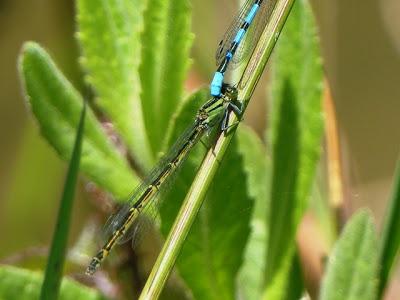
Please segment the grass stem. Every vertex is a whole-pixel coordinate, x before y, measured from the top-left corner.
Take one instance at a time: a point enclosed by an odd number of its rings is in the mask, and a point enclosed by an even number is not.
[[[212,181],[216,173],[220,163],[232,139],[237,126],[233,126],[228,134],[220,134],[216,141],[215,146],[208,151],[186,197],[158,258],[147,281],[139,299],[158,299],[159,296],[171,272],[185,240],[201,206]],[[270,21],[267,25],[243,73],[242,81],[246,83],[242,86],[239,81],[238,98],[241,102],[242,100],[244,111],[247,106],[275,45],[295,0],[278,0],[272,13]],[[229,117],[229,124],[235,124],[239,121],[233,112]]]

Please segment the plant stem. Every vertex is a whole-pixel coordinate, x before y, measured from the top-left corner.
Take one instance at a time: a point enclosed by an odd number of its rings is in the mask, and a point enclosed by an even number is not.
[[[220,134],[216,141],[215,146],[209,150],[196,176],[179,212],[175,222],[167,238],[165,243],[148,279],[139,299],[158,299],[168,277],[171,272],[188,233],[195,219],[217,170],[222,159],[232,139],[237,126],[233,126],[232,130],[227,134]],[[294,0],[277,0],[275,7],[270,20],[265,29],[244,71],[241,82],[245,78],[243,87],[239,82],[238,95],[238,99],[242,101],[244,111],[245,110],[264,69],[294,3]],[[233,112],[229,117],[229,124],[235,124],[239,121]]]

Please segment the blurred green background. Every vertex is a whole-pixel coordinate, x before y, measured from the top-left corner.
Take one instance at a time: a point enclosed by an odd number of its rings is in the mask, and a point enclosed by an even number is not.
[[[400,143],[399,119],[400,107],[400,2],[395,0],[337,1],[312,1],[320,32],[325,72],[331,88],[337,114],[341,146],[346,194],[350,201],[351,209],[367,205],[373,210],[379,224],[389,195]],[[49,244],[53,229],[66,166],[40,136],[39,132],[25,106],[17,73],[17,57],[23,42],[29,40],[37,41],[49,51],[61,69],[77,88],[83,90],[82,75],[77,62],[79,50],[74,38],[74,2],[65,0],[54,1],[46,0],[1,0],[0,5],[0,131],[1,139],[0,162],[0,262],[27,263],[30,255],[45,254],[44,246]],[[193,0],[193,30],[196,36],[192,53],[194,61],[187,83],[188,90],[207,84],[214,67],[214,52],[219,39],[237,9],[234,1]],[[266,84],[257,87],[257,95],[245,116],[245,121],[256,129],[259,133],[263,132],[268,114],[264,104]],[[75,203],[73,236],[77,235],[91,208],[82,184]],[[268,71],[262,81],[268,82]]]

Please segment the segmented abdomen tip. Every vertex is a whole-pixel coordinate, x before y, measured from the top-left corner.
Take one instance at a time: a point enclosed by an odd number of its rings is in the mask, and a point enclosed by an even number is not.
[[[95,273],[99,265],[98,261],[93,259],[88,266],[85,272],[86,275],[91,276]]]

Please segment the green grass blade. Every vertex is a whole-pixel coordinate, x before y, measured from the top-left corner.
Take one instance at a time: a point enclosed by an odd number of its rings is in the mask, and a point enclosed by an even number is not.
[[[9,300],[26,300],[39,299],[40,290],[43,279],[42,273],[14,267],[10,266],[0,266],[0,299]],[[102,300],[106,298],[96,291],[67,278],[63,278],[60,290],[59,300]],[[52,298],[53,300],[58,298]]]
[[[97,96],[97,103],[112,121],[117,130],[124,140],[131,153],[137,159],[137,164],[144,168],[151,167],[154,158],[150,146],[145,127],[142,105],[140,97],[141,87],[139,75],[139,65],[141,61],[141,34],[144,29],[143,15],[147,4],[147,0],[78,0],[77,4],[78,20],[78,39],[82,45],[83,55],[81,59],[82,66],[88,71],[87,80],[94,88]]]
[[[247,175],[244,171],[242,155],[238,151],[239,142],[235,142],[229,150],[220,167],[207,194],[207,199],[200,210],[198,220],[194,223],[177,262],[179,273],[182,277],[196,299],[233,299],[237,274],[243,258],[244,250],[249,233],[250,216],[252,209],[253,198],[249,196],[247,184]],[[176,217],[184,197],[195,175],[196,167],[204,154],[204,146],[199,144],[195,152],[185,164],[180,177],[167,197],[161,211],[162,221],[162,231],[167,234]],[[208,98],[208,90],[204,89],[190,97],[185,103],[184,107],[175,121],[175,129],[172,135],[171,140],[193,119],[193,114],[197,107]],[[228,251],[230,253],[229,257],[225,256]],[[208,260],[208,264],[203,263]],[[217,295],[214,290],[218,290]]]
[[[379,278],[380,282],[379,285],[378,294],[379,298],[382,296],[389,280],[391,271],[398,255],[400,246],[400,160],[397,165],[397,170],[394,179],[394,185],[390,202],[388,206],[388,209],[384,219],[385,223],[383,230],[380,248],[380,266],[381,266]]]
[[[252,202],[246,195],[246,188],[237,183],[237,177],[246,180],[241,165],[240,158],[234,150],[236,146],[233,146],[222,162],[221,169],[217,172],[222,156],[215,157],[212,153],[205,158],[206,163],[214,164],[209,168],[204,168],[203,172],[197,173],[196,178],[203,183],[194,185],[200,190],[192,190],[187,194],[191,196],[191,201],[185,201],[174,223],[174,228],[179,230],[170,234],[155,266],[155,277],[150,276],[148,284],[142,292],[141,299],[156,299],[161,291],[166,279],[174,264],[178,253],[180,253],[178,264],[179,270],[194,295],[200,299],[234,299],[235,289],[235,276],[240,266],[247,238],[250,230],[249,225]],[[207,201],[200,212],[201,202],[196,201],[198,198],[197,193],[201,193],[201,198],[208,194]],[[199,213],[199,218],[195,221],[196,214],[191,214],[192,209]],[[188,221],[182,226],[177,225],[183,221]],[[236,163],[235,166],[228,166],[229,162]],[[220,153],[219,147],[215,146],[215,150]],[[185,248],[180,251],[185,240]],[[224,169],[231,172],[223,173]],[[190,229],[192,234],[187,235]],[[241,197],[240,201],[235,197]],[[210,191],[206,192],[211,185]]]
[[[142,36],[142,58],[140,70],[140,76],[142,84],[142,102],[146,125],[153,153],[158,153],[165,142],[165,130],[168,126],[171,118],[176,111],[182,99],[183,85],[190,64],[189,51],[192,44],[193,36],[191,32],[191,8],[188,0],[149,0],[149,5],[144,17],[145,26]]]
[[[324,300],[371,300],[376,299],[377,278],[378,268],[378,246],[375,229],[372,218],[369,212],[361,211],[351,218],[336,244],[330,256],[325,277],[324,277],[319,299]]]
[[[56,66],[44,49],[35,43],[29,42],[24,45],[19,61],[19,70],[27,101],[39,124],[41,132],[44,137],[65,161],[69,161],[71,154],[83,99]],[[81,161],[81,169],[83,173],[97,184],[110,192],[119,198],[125,197],[138,182],[137,178],[133,176],[126,160],[109,140],[102,127],[92,112],[88,109],[87,114],[83,145],[83,153]]]
[[[247,185],[248,178],[244,170],[243,159],[239,153],[237,139],[235,139],[224,157],[208,191],[206,198],[199,213],[198,218],[192,226],[190,234],[185,242],[185,246],[179,256],[178,265],[179,270],[196,299],[235,299],[236,280],[239,269],[242,263],[246,245],[250,232],[250,222],[254,199],[250,197]]]
[[[73,151],[68,169],[57,218],[48,260],[43,284],[41,289],[40,300],[57,299],[59,294],[64,265],[67,249],[67,245],[69,234],[75,189],[77,182],[82,146],[82,141],[84,129],[86,110],[86,103],[84,103],[76,135]]]
[[[307,205],[319,158],[323,131],[323,124],[321,104],[323,77],[315,24],[309,4],[305,1],[300,0],[295,3],[284,29],[275,53],[273,69],[272,96],[273,102],[271,112],[272,123],[269,137],[272,149],[272,167],[269,216],[267,226],[268,230],[267,259],[265,274],[266,283],[265,292],[265,299],[282,299],[288,296],[285,291],[292,290],[290,283],[290,269],[295,251],[295,236],[299,222]]]

